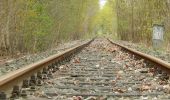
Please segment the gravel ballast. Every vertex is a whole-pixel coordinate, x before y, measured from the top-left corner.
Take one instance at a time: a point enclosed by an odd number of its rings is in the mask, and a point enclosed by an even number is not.
[[[60,44],[58,47],[48,50],[47,51],[35,54],[29,54],[22,57],[16,59],[12,59],[8,61],[7,61],[3,64],[0,65],[0,75],[3,75],[16,70],[21,68],[25,66],[36,62],[46,58],[52,55],[61,53],[61,52],[74,47],[80,44],[87,42],[89,40],[74,40],[76,41],[72,41],[67,43]]]
[[[153,56],[161,59],[165,61],[170,63],[170,53],[162,50],[154,50],[153,48],[149,47],[148,48],[143,46],[139,44],[136,44],[125,41],[115,41],[115,42],[123,45],[130,48],[134,49],[143,53],[145,53]]]

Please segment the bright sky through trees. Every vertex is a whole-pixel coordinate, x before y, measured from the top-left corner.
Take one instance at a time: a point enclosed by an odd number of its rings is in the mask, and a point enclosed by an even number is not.
[[[106,3],[108,1],[106,0],[101,0],[99,1],[100,3],[100,9],[102,9]]]

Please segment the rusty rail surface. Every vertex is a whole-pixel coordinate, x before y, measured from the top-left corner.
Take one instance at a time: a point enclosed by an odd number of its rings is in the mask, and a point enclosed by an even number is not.
[[[39,69],[47,67],[50,64],[56,62],[61,61],[67,57],[68,57],[75,53],[79,51],[84,47],[91,43],[94,39],[91,40],[87,42],[72,48],[65,51],[59,54],[56,54],[51,56],[47,58],[37,62],[29,65],[17,70],[13,71],[2,76],[0,76],[0,88],[1,88],[8,83],[8,84],[13,81],[27,73],[32,72],[36,69],[38,68]]]
[[[109,39],[107,40],[111,42],[109,43],[111,43],[117,46],[122,48],[127,51],[135,55],[137,55],[137,56],[149,61],[150,61],[155,64],[159,66],[156,66],[167,72],[170,74],[170,63],[164,61],[160,59],[150,55],[140,52],[134,49],[129,48],[120,44],[113,41]]]

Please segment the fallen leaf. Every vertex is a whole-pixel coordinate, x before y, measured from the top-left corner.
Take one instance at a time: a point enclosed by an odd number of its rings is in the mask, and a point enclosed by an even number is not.
[[[83,100],[97,100],[97,97],[91,96],[85,99]]]
[[[60,71],[63,71],[68,69],[68,65],[61,65],[59,68]]]
[[[119,88],[116,89],[113,89],[113,91],[120,93],[125,93],[127,91]]]
[[[80,58],[75,58],[73,62],[74,63],[80,63]]]
[[[142,85],[141,89],[139,90],[143,91],[147,91],[151,89],[151,86],[147,85]]]

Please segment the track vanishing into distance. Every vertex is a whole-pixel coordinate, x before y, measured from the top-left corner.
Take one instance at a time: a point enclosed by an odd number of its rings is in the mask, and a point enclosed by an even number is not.
[[[113,42],[108,39],[94,39],[78,46],[65,51],[63,53],[54,55],[50,57],[36,63],[32,64],[10,73],[0,77],[0,100],[19,100],[49,100],[47,99],[56,100],[140,100],[138,99],[147,100],[170,100],[170,83],[169,79],[170,69],[170,64],[156,58],[128,48]]]

